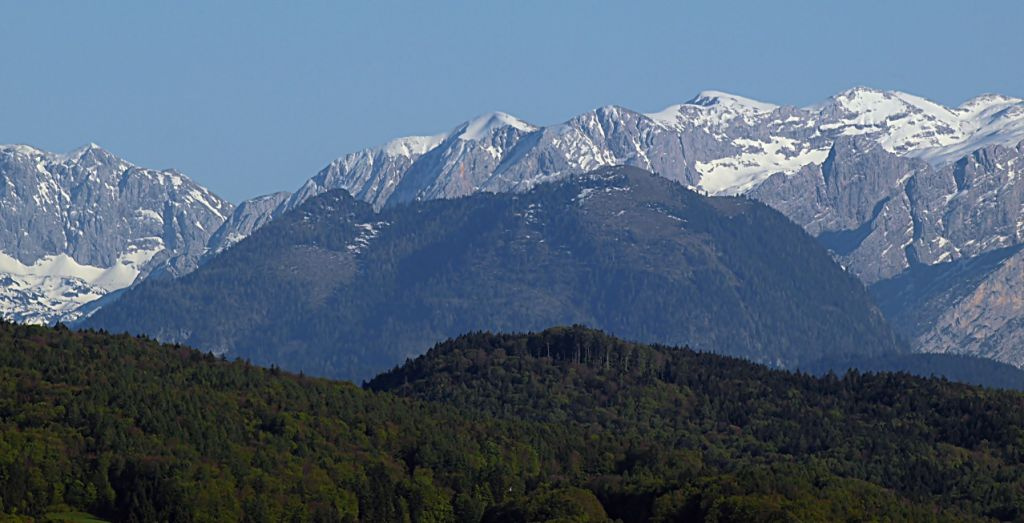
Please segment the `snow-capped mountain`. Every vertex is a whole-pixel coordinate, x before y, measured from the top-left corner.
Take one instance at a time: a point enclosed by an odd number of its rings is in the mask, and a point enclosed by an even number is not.
[[[417,200],[460,197],[477,192],[525,191],[541,183],[611,165],[637,166],[710,194],[747,194],[777,208],[829,247],[842,264],[868,284],[884,283],[928,267],[961,263],[1024,245],[1024,177],[1020,176],[1024,162],[1024,100],[998,95],[983,95],[952,108],[903,92],[853,88],[807,108],[781,106],[716,91],[704,91],[689,101],[647,114],[616,106],[601,107],[552,126],[538,126],[504,113],[490,113],[459,124],[444,134],[403,138],[337,158],[293,193],[279,193],[250,200],[234,208],[175,172],[137,168],[93,146],[61,156],[22,146],[5,146],[0,151],[3,226],[0,265],[5,284],[0,304],[8,316],[36,321],[77,315],[75,307],[151,272],[182,274],[312,197],[340,187],[377,209]],[[956,348],[1024,366],[1024,351],[1013,349],[1008,329],[1024,316],[992,296],[1024,296],[1024,285],[1005,278],[998,291],[969,296],[983,285],[976,280],[948,300],[939,332],[907,329],[919,348],[940,352],[956,340]],[[963,321],[963,317],[1002,318],[998,321]]]
[[[233,206],[176,171],[145,169],[119,158],[92,143],[67,154],[55,154],[24,145],[0,145],[0,283],[0,315],[19,321],[42,323],[77,318],[77,307],[126,286],[158,269],[173,275],[192,271],[211,234],[232,214]]]
[[[844,91],[816,105],[801,108],[776,105],[717,91],[704,91],[689,101],[647,114],[615,106],[600,107],[553,126],[536,126],[504,113],[489,114],[461,124],[446,134],[405,138],[338,158],[277,206],[260,205],[264,217],[229,220],[209,250],[216,253],[272,218],[327,190],[342,188],[378,208],[414,200],[459,197],[479,191],[524,191],[540,183],[610,165],[635,165],[710,194],[747,194],[776,207],[832,249],[841,263],[868,284],[890,279],[917,266],[930,266],[967,259],[1024,242],[1021,200],[1024,184],[1021,142],[1024,138],[1024,100],[994,94],[979,96],[953,109],[911,94],[860,87]],[[969,336],[970,327],[961,325],[957,335]],[[1024,283],[1011,291],[1024,296]],[[922,339],[918,346],[938,350]],[[1014,363],[1024,366],[1024,351]]]
[[[1024,101],[999,95],[983,95],[952,109],[910,94],[856,87],[808,108],[778,106],[716,91],[704,91],[688,102],[645,114],[614,106],[601,107],[557,125],[538,127],[503,113],[492,113],[461,124],[447,134],[401,138],[379,147],[348,154],[332,162],[285,201],[267,213],[276,214],[295,207],[310,197],[340,187],[377,208],[409,200],[458,197],[478,191],[522,191],[544,181],[609,165],[631,165],[647,169],[712,194],[750,193],[776,172],[791,175],[828,162],[835,141],[863,137],[862,143],[878,143],[877,155],[888,153],[913,165],[945,166],[982,146],[1011,146],[1024,139]],[[252,232],[248,225],[262,220],[225,224],[234,229],[217,237],[238,239]],[[793,215],[794,219],[816,233],[847,228],[849,220],[824,227]],[[882,270],[888,276],[904,267]],[[758,197],[774,200],[762,190]],[[883,182],[892,186],[901,177]]]

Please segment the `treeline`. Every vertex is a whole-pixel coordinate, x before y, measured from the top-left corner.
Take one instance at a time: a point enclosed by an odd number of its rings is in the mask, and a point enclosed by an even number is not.
[[[954,521],[1022,518],[1024,395],[891,374],[814,378],[680,349],[631,344],[583,328],[555,329],[532,335],[473,334],[442,344],[425,356],[370,382],[367,391],[348,383],[309,378],[134,337],[2,323],[0,331],[0,514],[39,520],[54,512],[81,511],[114,521],[640,521],[809,521],[832,520]]]

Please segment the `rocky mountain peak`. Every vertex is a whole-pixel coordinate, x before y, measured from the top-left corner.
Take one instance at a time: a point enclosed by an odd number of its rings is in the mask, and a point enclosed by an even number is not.
[[[92,143],[60,155],[24,145],[0,146],[0,254],[6,262],[0,263],[0,275],[7,283],[0,292],[0,308],[6,318],[45,323],[60,319],[73,319],[79,306],[132,284],[136,279],[166,265],[173,268],[172,275],[192,270],[208,239],[233,210],[233,205],[175,171],[158,171],[136,166]]]
[[[491,112],[483,114],[460,125],[453,131],[451,135],[461,140],[470,141],[479,141],[488,138],[497,130],[508,128],[512,128],[522,132],[532,132],[538,128],[526,122],[504,112]]]
[[[685,103],[687,105],[709,108],[714,107],[718,107],[754,113],[770,113],[779,107],[778,105],[767,103],[736,95],[720,91],[710,90],[699,92],[696,96]]]

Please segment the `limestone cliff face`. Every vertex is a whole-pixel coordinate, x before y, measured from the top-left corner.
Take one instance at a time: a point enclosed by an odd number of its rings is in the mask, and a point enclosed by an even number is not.
[[[1024,251],[1009,258],[978,285],[973,291],[958,301],[935,320],[934,326],[915,340],[918,350],[926,352],[953,352],[983,356],[1024,368]]]

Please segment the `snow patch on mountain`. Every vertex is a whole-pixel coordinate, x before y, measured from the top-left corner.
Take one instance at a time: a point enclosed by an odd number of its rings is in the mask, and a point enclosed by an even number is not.
[[[810,164],[821,164],[827,157],[829,152],[828,148],[812,149],[799,141],[779,136],[773,136],[769,142],[746,139],[734,139],[732,144],[741,148],[742,152],[736,155],[717,159],[707,162],[697,162],[694,167],[703,175],[698,187],[712,194],[736,194],[746,192],[772,174],[780,172],[787,174],[791,174]]]
[[[957,160],[977,150],[990,145],[1012,146],[1024,141],[1024,100],[1000,95],[984,95],[968,101],[955,110],[962,132],[959,141],[940,147],[931,147],[915,151],[912,155],[928,161],[934,165],[946,164]]]
[[[644,114],[644,116],[665,127],[672,129],[683,129],[700,127],[709,128],[719,127],[736,119],[750,123],[775,111],[779,106],[720,91],[702,91],[697,96],[682,104],[672,105],[658,112]]]
[[[818,112],[821,120],[832,120],[818,127],[821,132],[837,132],[842,135],[873,134],[886,150],[902,155],[923,159],[936,166],[952,162],[986,145],[1012,145],[1024,139],[1024,100],[998,95],[983,95],[952,109],[921,97],[897,91],[883,91],[867,88],[856,88],[841,93],[825,103],[807,109]],[[841,114],[834,118],[835,111]]]
[[[113,291],[126,288],[136,281],[145,265],[164,248],[161,238],[151,238],[152,248],[133,248],[119,257],[116,263],[110,267],[98,267],[80,263],[67,254],[47,255],[27,265],[0,250],[0,312],[5,318],[26,323],[46,324],[56,320],[69,321],[79,318],[78,308]]]
[[[824,122],[818,128],[819,132],[843,136],[872,135],[887,151],[907,155],[921,148],[946,146],[962,139],[963,130],[955,112],[927,99],[896,91],[884,91],[861,87],[844,91],[823,104],[807,109],[812,112],[817,112],[817,120]]]
[[[383,229],[391,224],[385,221],[378,222],[372,222],[355,224],[354,227],[358,230],[358,234],[346,247],[347,251],[353,254],[358,254],[367,248],[372,240],[378,236]]]
[[[391,156],[408,157],[418,156],[424,154],[437,146],[445,139],[446,135],[442,134],[428,136],[412,136],[395,139],[385,144],[381,148],[385,153]]]
[[[687,102],[687,105],[693,105],[705,107],[720,107],[744,112],[757,113],[769,113],[780,107],[774,104],[763,102],[725,92],[710,90],[700,92],[696,97]]]

